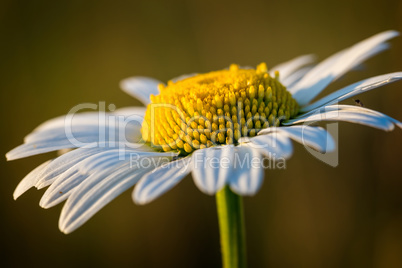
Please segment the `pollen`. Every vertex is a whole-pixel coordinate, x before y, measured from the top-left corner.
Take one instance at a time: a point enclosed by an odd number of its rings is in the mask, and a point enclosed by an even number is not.
[[[182,155],[188,155],[195,150],[218,145],[231,144],[236,145],[241,137],[253,137],[262,129],[275,126],[279,126],[281,121],[289,119],[297,114],[299,108],[297,103],[286,89],[279,81],[279,73],[275,72],[275,77],[271,77],[265,63],[261,63],[254,69],[243,69],[233,63],[227,70],[216,71],[198,75],[175,82],[170,81],[165,85],[159,84],[159,95],[151,95],[151,102],[147,107],[145,118],[141,129],[143,140],[164,151],[177,151]]]

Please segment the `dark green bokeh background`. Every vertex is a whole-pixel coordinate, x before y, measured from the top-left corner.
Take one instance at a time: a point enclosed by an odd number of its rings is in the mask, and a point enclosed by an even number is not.
[[[180,74],[220,69],[234,63],[253,66],[265,60],[271,66],[304,53],[317,53],[319,60],[378,32],[389,29],[402,30],[402,1],[244,1],[43,1],[2,0],[0,6],[0,27],[1,155],[20,144],[24,136],[44,120],[64,114],[78,103],[105,101],[121,107],[141,104],[118,89],[120,79],[134,75],[152,76],[165,81]],[[285,171],[268,171],[261,191],[254,197],[245,199],[249,267],[402,267],[402,226],[401,129],[388,133],[358,125],[340,123],[340,165],[335,169],[315,159],[299,144]],[[214,198],[200,193],[189,177],[168,193],[151,204],[142,207],[132,204],[130,190],[111,203],[80,229],[67,236],[58,231],[57,224],[61,206],[48,210],[41,209],[38,204],[43,191],[31,190],[15,202],[11,195],[19,181],[32,169],[52,155],[48,154],[7,163],[4,159],[0,161],[1,169],[0,203],[1,257],[2,267],[69,267],[73,266],[170,267],[220,267],[220,251]],[[400,37],[392,41],[392,49],[368,61],[364,70],[351,73],[331,87],[326,92],[374,75],[402,70],[402,41]],[[359,96],[366,106],[381,111],[401,120],[402,81]]]

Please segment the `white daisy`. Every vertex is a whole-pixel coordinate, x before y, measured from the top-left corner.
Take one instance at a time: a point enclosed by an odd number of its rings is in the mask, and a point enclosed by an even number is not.
[[[339,52],[316,65],[312,64],[313,56],[307,54],[274,67],[268,71],[265,64],[260,64],[256,69],[244,68],[234,65],[225,70],[203,74],[194,74],[174,79],[166,84],[152,78],[136,77],[125,79],[120,83],[123,90],[143,102],[148,108],[126,108],[107,113],[89,112],[55,118],[42,124],[26,137],[23,144],[6,154],[7,160],[13,160],[47,152],[65,149],[73,149],[37,167],[20,182],[14,193],[15,199],[32,187],[40,189],[50,185],[40,201],[41,207],[50,208],[66,200],[62,210],[59,225],[61,231],[69,233],[78,228],[118,195],[135,185],[132,196],[135,203],[145,204],[159,197],[191,173],[195,184],[203,192],[210,195],[220,193],[230,199],[234,196],[253,195],[261,188],[264,176],[263,166],[257,161],[264,158],[287,159],[292,155],[292,139],[318,151],[327,152],[334,150],[335,142],[324,128],[308,125],[312,122],[325,121],[344,121],[366,125],[388,131],[396,125],[401,128],[401,123],[387,115],[359,106],[337,105],[338,102],[402,78],[402,72],[385,74],[360,81],[337,91],[317,101],[311,101],[332,82],[370,57],[387,48],[386,41],[398,35],[396,31],[385,31]],[[220,202],[220,209],[224,210],[225,203]]]

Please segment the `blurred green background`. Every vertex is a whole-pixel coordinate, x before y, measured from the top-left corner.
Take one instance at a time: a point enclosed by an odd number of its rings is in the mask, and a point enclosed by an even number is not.
[[[255,65],[265,60],[269,67],[305,53],[314,53],[321,59],[380,31],[391,29],[402,31],[402,1],[345,0],[333,1],[118,1],[42,1],[2,0],[0,6],[0,69],[1,129],[0,152],[4,154],[22,142],[23,137],[44,120],[64,114],[78,103],[105,101],[121,107],[141,104],[118,89],[118,81],[129,76],[138,75],[155,77],[164,81],[184,73],[201,72],[224,68],[230,64]],[[245,199],[249,267],[402,267],[402,222],[401,129],[388,133],[358,125],[340,123],[340,165],[335,169],[314,158],[299,144],[285,171],[268,170],[262,190],[254,197]],[[27,173],[52,155],[48,154],[11,162],[1,161],[0,211],[1,249],[0,266],[5,267],[70,267],[74,266],[123,267],[220,267],[220,255],[218,229],[214,198],[200,193],[189,177],[161,198],[146,206],[134,206],[129,190],[111,203],[80,229],[69,235],[62,234],[57,226],[61,206],[48,210],[41,209],[38,204],[43,191],[30,190],[17,201],[13,201],[12,194],[17,184]],[[374,75],[402,70],[402,40],[400,36],[392,41],[392,49],[366,62],[364,70],[351,73],[330,87],[325,93],[348,84]],[[359,96],[365,105],[401,120],[402,81]]]

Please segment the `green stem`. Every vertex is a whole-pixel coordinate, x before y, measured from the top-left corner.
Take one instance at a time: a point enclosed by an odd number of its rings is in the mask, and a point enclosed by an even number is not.
[[[242,197],[232,192],[229,187],[226,186],[216,194],[217,209],[218,215],[220,234],[223,268],[246,268],[246,256],[245,235],[243,211]]]

